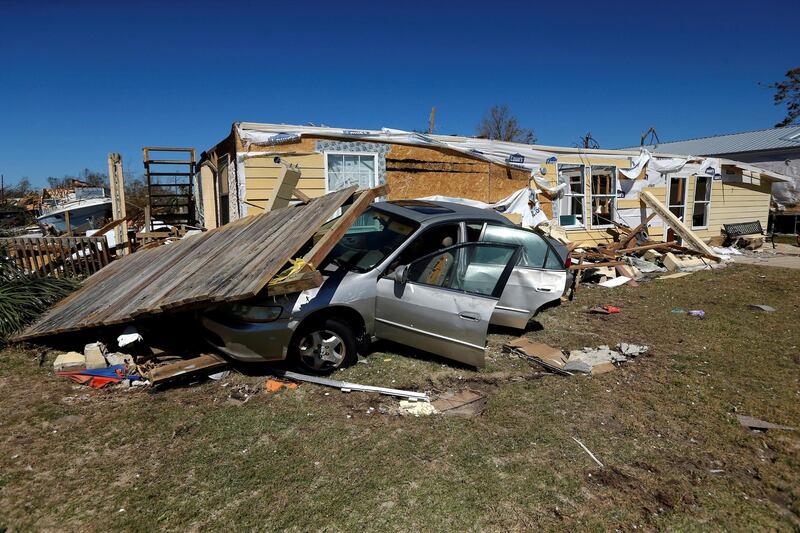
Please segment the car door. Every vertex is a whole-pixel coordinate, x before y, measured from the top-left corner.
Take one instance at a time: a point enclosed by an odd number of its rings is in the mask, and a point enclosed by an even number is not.
[[[478,367],[484,366],[485,347],[488,325],[498,300],[521,253],[521,247],[517,245],[490,243],[466,243],[446,248],[418,259],[380,277],[378,281],[375,318],[375,333],[377,337],[397,342]]]
[[[566,285],[567,272],[555,250],[548,244],[544,238],[532,231],[511,226],[497,225],[486,223],[483,227],[478,238],[478,242],[494,242],[520,245],[523,249],[518,263],[514,268],[498,303],[491,321],[492,324],[520,329],[524,329],[537,310],[561,297]],[[466,233],[468,241],[475,234],[473,224],[473,232],[468,227]]]

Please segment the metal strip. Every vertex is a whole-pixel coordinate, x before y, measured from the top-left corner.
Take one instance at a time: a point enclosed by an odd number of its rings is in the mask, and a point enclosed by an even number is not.
[[[308,382],[340,389],[344,392],[356,391],[367,392],[375,392],[386,395],[403,397],[413,401],[419,400],[424,401],[430,401],[426,393],[365,385],[340,381],[321,377],[307,375],[289,371],[276,371],[276,374],[294,380]]]
[[[413,332],[454,343],[484,351],[485,346],[480,346],[460,340],[426,331],[420,330],[415,328],[376,317],[375,320],[382,323],[393,326]]]

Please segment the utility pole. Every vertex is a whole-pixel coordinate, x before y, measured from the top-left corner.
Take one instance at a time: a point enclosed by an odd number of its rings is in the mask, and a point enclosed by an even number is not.
[[[5,202],[4,189],[4,175],[0,173],[0,205],[4,204]]]
[[[436,107],[432,105],[432,108],[429,119],[429,123],[428,134],[432,134],[434,130],[435,120]]]

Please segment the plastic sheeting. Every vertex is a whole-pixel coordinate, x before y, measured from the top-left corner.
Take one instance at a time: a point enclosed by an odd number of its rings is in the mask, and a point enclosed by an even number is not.
[[[492,209],[502,213],[507,213],[520,214],[522,217],[522,223],[523,227],[535,227],[547,221],[547,217],[542,210],[535,193],[528,188],[524,188],[516,191],[507,197],[495,203],[487,203],[475,200],[437,195],[420,198],[420,200],[448,202],[461,204],[483,209]],[[533,202],[533,207],[529,206],[529,202]]]

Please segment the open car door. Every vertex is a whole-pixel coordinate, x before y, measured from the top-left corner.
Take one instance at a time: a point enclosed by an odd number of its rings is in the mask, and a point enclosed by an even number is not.
[[[461,244],[443,249],[418,259],[406,266],[402,266],[378,279],[375,319],[375,333],[377,337],[404,344],[477,367],[484,367],[486,336],[490,318],[522,251],[519,245],[480,242]]]

